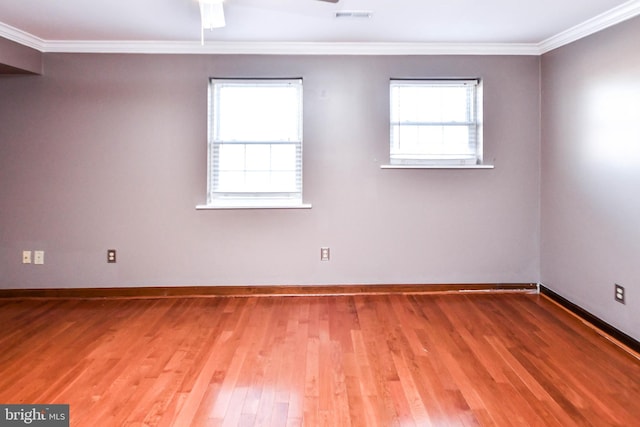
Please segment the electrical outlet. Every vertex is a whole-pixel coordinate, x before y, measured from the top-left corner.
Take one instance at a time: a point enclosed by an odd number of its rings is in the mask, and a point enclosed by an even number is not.
[[[320,257],[321,261],[329,261],[330,259],[330,248],[328,247],[322,247],[320,250]]]
[[[116,250],[114,249],[109,249],[107,252],[107,262],[110,263],[116,263]]]
[[[625,304],[625,288],[617,284],[614,284],[615,294],[615,300],[620,303]]]
[[[44,260],[44,256],[45,252],[42,250],[38,250],[34,251],[34,264],[38,265],[42,265],[45,263]]]
[[[22,263],[25,264],[31,264],[32,262],[32,252],[29,250],[24,250],[22,253]]]

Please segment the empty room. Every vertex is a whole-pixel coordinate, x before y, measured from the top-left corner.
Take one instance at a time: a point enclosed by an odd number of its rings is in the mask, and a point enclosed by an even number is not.
[[[640,49],[640,0],[505,1],[357,0],[162,0],[58,1],[2,0],[0,10],[0,426],[640,426]]]

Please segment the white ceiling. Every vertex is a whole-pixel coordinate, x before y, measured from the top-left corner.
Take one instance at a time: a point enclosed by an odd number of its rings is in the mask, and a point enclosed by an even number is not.
[[[234,42],[251,43],[260,42],[373,43],[460,44],[517,44],[538,45],[571,29],[589,22],[602,21],[622,10],[627,18],[640,12],[640,0],[348,0],[341,0],[336,4],[313,0],[223,0],[227,27],[205,32],[205,44]],[[189,43],[200,45],[200,19],[197,0],[0,0],[0,36],[31,44],[43,51],[63,45],[73,52],[73,46],[88,42],[116,44],[133,42],[146,44]],[[364,10],[374,12],[369,19],[335,19],[335,11]]]

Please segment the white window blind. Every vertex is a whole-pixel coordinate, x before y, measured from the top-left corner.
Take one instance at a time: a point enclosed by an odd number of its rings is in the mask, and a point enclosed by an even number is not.
[[[302,203],[302,79],[241,80],[211,79],[209,101],[209,162],[208,205],[269,205]]]
[[[435,165],[440,164],[463,165],[474,165],[482,163],[481,113],[481,93],[478,80],[391,80],[390,87],[390,163],[398,165]]]

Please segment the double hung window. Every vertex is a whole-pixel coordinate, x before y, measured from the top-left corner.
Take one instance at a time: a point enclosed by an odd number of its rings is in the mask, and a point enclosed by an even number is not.
[[[302,79],[263,79],[259,80],[231,79],[211,79],[209,91],[208,191],[207,206],[268,207],[302,205]]]
[[[390,80],[390,164],[395,165],[476,165],[482,163],[482,155],[481,86],[479,80]]]

